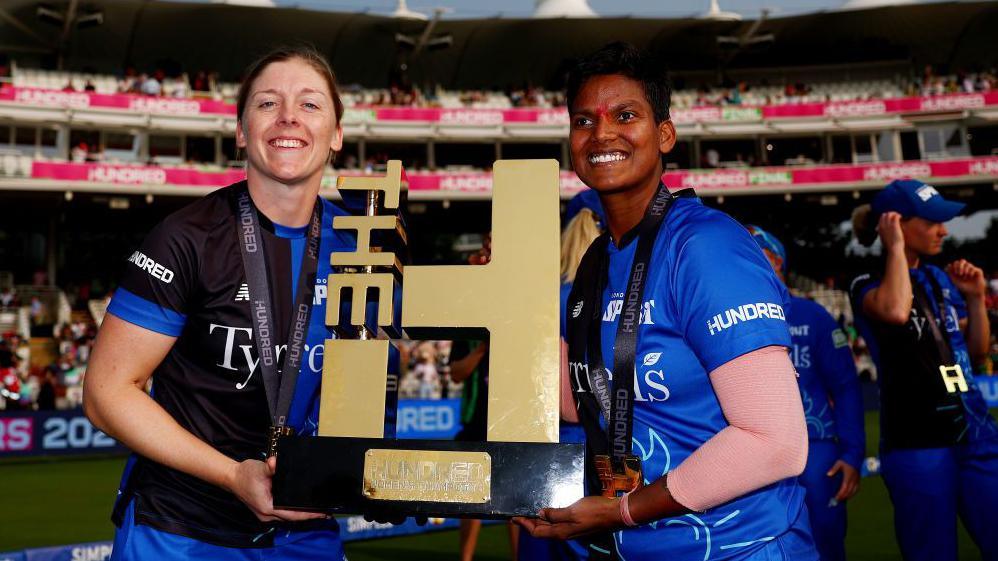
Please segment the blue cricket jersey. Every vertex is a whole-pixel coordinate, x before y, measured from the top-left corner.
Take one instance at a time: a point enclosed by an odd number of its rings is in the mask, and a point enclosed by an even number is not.
[[[698,199],[682,198],[675,201],[656,238],[647,278],[635,365],[635,401],[632,452],[642,459],[646,482],[654,481],[684,461],[695,450],[728,425],[711,385],[708,373],[733,359],[759,348],[774,345],[789,347],[791,343],[785,316],[789,294],[746,229],[724,213],[704,206]],[[624,560],[708,561],[738,558],[751,554],[786,532],[802,513],[804,492],[794,479],[787,479],[757,490],[707,511],[663,519],[614,534],[618,550]],[[637,244],[634,240],[621,249],[610,243],[608,286],[603,296],[602,335],[604,362],[612,369],[614,344],[623,298]]]
[[[560,338],[567,340],[567,305],[573,283],[563,283],[560,287],[560,312],[559,316],[560,324]]]
[[[860,469],[865,450],[862,401],[854,360],[850,350],[848,338],[828,311],[816,302],[792,295],[787,317],[792,341],[791,356],[797,372],[809,437],[812,441],[837,440],[841,458],[855,468]]]
[[[564,443],[585,443],[585,432],[581,423],[573,423],[562,420],[559,424],[559,442]],[[567,303],[572,287],[572,283],[563,283],[560,287],[560,337],[563,341],[567,339],[567,326],[566,322],[567,318],[566,312],[567,308]],[[578,544],[574,540],[570,542],[578,555],[583,556],[588,555],[584,547],[574,547]]]

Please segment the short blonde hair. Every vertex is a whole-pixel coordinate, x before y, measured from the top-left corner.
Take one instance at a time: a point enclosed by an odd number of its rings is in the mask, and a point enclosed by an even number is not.
[[[851,218],[854,236],[861,245],[870,246],[877,240],[878,234],[876,227],[879,216],[875,215],[870,204],[865,204],[854,209]]]
[[[574,281],[581,259],[594,240],[602,233],[597,216],[593,211],[584,207],[565,227],[561,236],[561,250],[560,275],[563,283],[570,283]]]

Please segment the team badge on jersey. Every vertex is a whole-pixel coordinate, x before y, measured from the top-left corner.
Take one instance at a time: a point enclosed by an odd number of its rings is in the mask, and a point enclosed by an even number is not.
[[[835,348],[840,348],[848,346],[849,343],[848,338],[842,329],[836,329],[832,331],[832,338],[833,344]]]
[[[662,352],[654,352],[646,354],[643,360],[643,366],[652,366],[656,364],[659,360],[661,356]]]
[[[242,283],[237,291],[234,301],[238,302],[241,301],[249,301],[249,291],[247,283]]]

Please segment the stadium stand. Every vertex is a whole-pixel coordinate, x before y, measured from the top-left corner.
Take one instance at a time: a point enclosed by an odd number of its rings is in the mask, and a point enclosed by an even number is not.
[[[454,48],[418,57],[395,44],[395,34],[414,26],[379,16],[278,9],[267,13],[292,23],[306,17],[322,24],[322,37],[297,36],[327,51],[342,81],[347,145],[324,183],[331,187],[338,173],[378,173],[388,158],[404,159],[413,199],[444,201],[488,198],[490,165],[496,158],[553,157],[563,162],[562,191],[566,198],[582,187],[569,169],[565,140],[568,124],[558,77],[563,61],[620,36],[668,53],[676,81],[672,107],[680,142],[666,163],[669,185],[694,188],[720,205],[726,195],[770,193],[837,207],[850,199],[834,194],[877,187],[896,175],[913,175],[971,190],[998,179],[998,99],[993,57],[980,55],[990,33],[974,23],[994,16],[994,3],[971,2],[804,15],[759,21],[727,22],[631,18],[542,22],[510,19],[439,22],[439,31],[453,36]],[[198,194],[239,179],[242,161],[231,140],[238,73],[245,64],[211,45],[177,46],[159,22],[196,8],[181,2],[149,2],[138,15],[117,18],[92,32],[105,40],[68,53],[61,70],[48,69],[30,50],[0,57],[0,84],[29,95],[0,97],[0,189],[33,194],[49,191],[71,203],[74,191],[92,191],[107,206],[129,207],[120,195]],[[198,6],[198,25],[220,33],[203,35],[206,41],[242,42],[252,51],[262,20],[252,8],[226,5]],[[446,383],[446,350],[423,344],[412,349],[412,371],[427,372],[434,363],[439,382],[428,386],[412,375],[402,380],[408,395],[454,395]],[[852,314],[842,290],[802,277],[792,284],[849,324]],[[756,25],[775,36],[773,48],[718,48],[718,39],[746,34]],[[881,28],[898,49],[870,49],[857,24]],[[106,301],[98,298],[75,305],[99,324]],[[14,0],[9,14],[34,26],[33,6]],[[125,61],[119,38],[135,33],[145,40]],[[131,9],[127,3],[94,3],[110,16]],[[247,24],[223,37],[221,22],[239,17]],[[901,16],[912,23],[911,36],[886,25]],[[535,33],[556,39],[518,43],[511,29],[525,37]],[[334,50],[325,36],[351,28]],[[495,61],[501,51],[503,60],[532,60],[515,69]],[[114,99],[105,105],[84,99],[89,94]],[[577,43],[559,45],[560,36],[581,37]],[[945,50],[925,45],[953,45]]]
[[[998,88],[994,71],[937,75],[929,67],[923,77],[806,83],[787,78],[784,85],[752,84],[742,81],[726,87],[703,86],[693,89],[678,89],[673,94],[673,105],[677,108],[732,105],[756,106],[850,101],[964,93],[988,92]],[[563,93],[530,88],[503,92],[477,90],[449,91],[438,87],[428,88],[424,91],[417,87],[373,89],[352,86],[343,91],[343,102],[348,107],[389,106],[492,109],[507,109],[515,107],[558,107],[564,104]],[[138,90],[132,85],[140,76],[120,77],[108,75],[45,70],[21,67],[15,62],[12,66],[12,83],[15,87],[70,91],[84,91],[85,84],[93,84],[95,93],[104,94],[125,93]],[[220,83],[206,91],[193,91],[188,76],[164,78],[161,89],[163,96],[177,98],[210,97],[232,103],[237,95],[238,83]]]

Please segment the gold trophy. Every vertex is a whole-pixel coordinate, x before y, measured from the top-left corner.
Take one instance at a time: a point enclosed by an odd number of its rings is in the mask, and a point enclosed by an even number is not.
[[[372,230],[392,240],[396,249],[408,243],[398,212],[405,195],[404,174],[399,161],[390,161],[386,177],[339,178],[339,189],[345,194],[361,191],[366,199],[365,216],[335,217],[333,227],[357,232],[357,251],[331,255],[326,322],[340,337],[325,342],[318,437],[286,436],[278,442],[279,465],[274,480],[274,506],[331,512],[498,518],[535,515],[544,506],[566,506],[583,496],[583,445],[559,443],[559,169],[555,160],[496,161],[493,169],[492,252],[490,264],[475,266],[406,266],[385,245],[372,247]],[[490,346],[487,441],[394,440],[393,414],[397,401],[398,380],[387,375],[390,339],[404,334],[413,339],[488,339]],[[372,312],[368,295],[376,292],[377,313]],[[345,292],[350,291],[349,312],[344,314]],[[401,291],[401,313],[395,309],[397,292]]]

